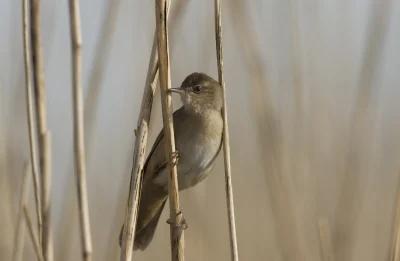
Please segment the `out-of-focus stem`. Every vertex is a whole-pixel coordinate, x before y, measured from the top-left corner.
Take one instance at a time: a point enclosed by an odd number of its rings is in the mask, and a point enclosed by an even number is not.
[[[72,51],[72,75],[73,111],[73,122],[75,165],[78,199],[78,206],[80,225],[82,252],[83,259],[86,261],[90,261],[92,253],[92,246],[90,226],[89,212],[87,191],[86,172],[85,147],[84,138],[84,123],[83,116],[84,110],[82,92],[81,73],[82,75],[82,58],[81,49],[82,43],[80,23],[79,4],[79,0],[69,0],[70,22],[71,41]]]
[[[23,256],[25,231],[25,226],[23,226],[24,214],[24,206],[27,204],[29,191],[29,180],[30,168],[29,164],[25,164],[25,172],[22,180],[20,196],[19,209],[17,219],[17,224],[14,237],[14,246],[12,260],[15,261],[21,261]]]
[[[32,54],[33,74],[35,95],[35,99],[39,144],[39,165],[41,173],[41,210],[43,227],[42,228],[42,236],[41,238],[42,250],[45,261],[50,261],[53,259],[52,254],[51,229],[50,225],[51,219],[50,215],[51,165],[51,156],[50,133],[47,129],[47,119],[46,92],[44,78],[44,72],[43,57],[41,41],[40,14],[40,0],[31,0],[30,4],[31,16],[31,24]]]
[[[23,0],[22,3],[23,10],[22,14],[23,20],[23,44],[24,56],[25,78],[26,94],[25,92],[26,99],[27,117],[29,136],[31,166],[33,179],[33,183],[35,202],[35,206],[37,218],[39,235],[42,233],[42,227],[41,204],[39,181],[38,159],[37,150],[37,137],[35,127],[35,120],[33,100],[32,71],[32,54],[30,36],[30,26],[29,0]]]
[[[229,226],[230,236],[231,258],[232,261],[239,261],[237,242],[236,228],[235,221],[234,202],[233,195],[232,176],[231,172],[230,151],[228,120],[227,112],[226,91],[223,73],[223,58],[222,35],[221,8],[220,0],[215,0],[215,28],[216,46],[217,60],[218,74],[219,82],[222,88],[223,92],[223,107],[222,111],[223,117],[223,148],[224,154],[225,176],[225,185],[227,202],[227,206]]]

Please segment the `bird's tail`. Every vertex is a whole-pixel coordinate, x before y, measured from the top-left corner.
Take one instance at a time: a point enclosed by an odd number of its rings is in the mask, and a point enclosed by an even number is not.
[[[147,225],[146,225],[139,230],[136,230],[135,237],[134,246],[134,250],[138,249],[143,250],[148,246],[151,241],[153,237],[160,217],[166,201],[166,199],[165,198],[154,216]]]
[[[139,249],[144,250],[148,246],[152,239],[167,198],[167,192],[163,189],[161,189],[157,186],[144,184],[142,192],[140,198],[137,221],[135,233],[134,250]],[[120,240],[120,246],[122,245],[122,241],[123,227],[122,227],[119,240]]]

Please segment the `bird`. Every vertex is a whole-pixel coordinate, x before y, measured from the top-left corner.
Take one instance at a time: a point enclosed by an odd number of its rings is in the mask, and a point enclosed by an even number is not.
[[[223,133],[223,122],[222,113],[223,99],[222,88],[218,81],[204,73],[195,72],[187,76],[179,88],[171,88],[170,91],[180,95],[183,105],[173,113],[173,120],[176,150],[179,158],[177,165],[179,190],[184,190],[194,186],[206,178],[210,172],[221,149]],[[152,240],[160,217],[168,197],[168,174],[164,133],[162,129],[150,151],[143,168],[143,176],[135,235],[133,250],[144,250]],[[122,246],[123,225],[122,227],[119,240]]]

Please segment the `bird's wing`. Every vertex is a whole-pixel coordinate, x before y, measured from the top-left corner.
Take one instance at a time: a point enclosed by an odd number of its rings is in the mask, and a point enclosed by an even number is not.
[[[151,179],[158,174],[162,172],[162,170],[166,168],[168,163],[166,157],[165,151],[164,136],[164,132],[162,129],[154,143],[152,148],[148,156],[144,166],[144,179]],[[173,114],[174,123],[181,122],[181,124],[184,120],[184,110],[182,106],[180,109],[176,110]],[[179,129],[175,129],[175,135],[178,130]]]
[[[163,129],[159,134],[155,141],[151,150],[146,160],[144,167],[144,171],[145,179],[150,179],[164,168],[166,167],[167,163],[165,159],[165,153],[163,153],[164,148],[163,147],[164,134]]]

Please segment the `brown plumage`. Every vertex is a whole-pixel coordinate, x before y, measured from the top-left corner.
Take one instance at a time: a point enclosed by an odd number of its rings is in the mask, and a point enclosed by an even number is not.
[[[176,148],[179,154],[178,169],[178,181],[179,189],[182,190],[194,186],[205,178],[209,172],[220,150],[221,146],[223,127],[223,122],[221,114],[222,102],[222,92],[221,87],[218,82],[205,74],[201,73],[191,73],[183,82],[180,88],[171,90],[181,95],[183,106],[173,113],[175,133]],[[138,216],[135,235],[134,249],[139,249],[144,250],[148,245],[152,239],[159,219],[168,196],[168,178],[166,166],[165,150],[163,131],[161,131],[152,148],[145,163],[142,190],[140,198]]]

